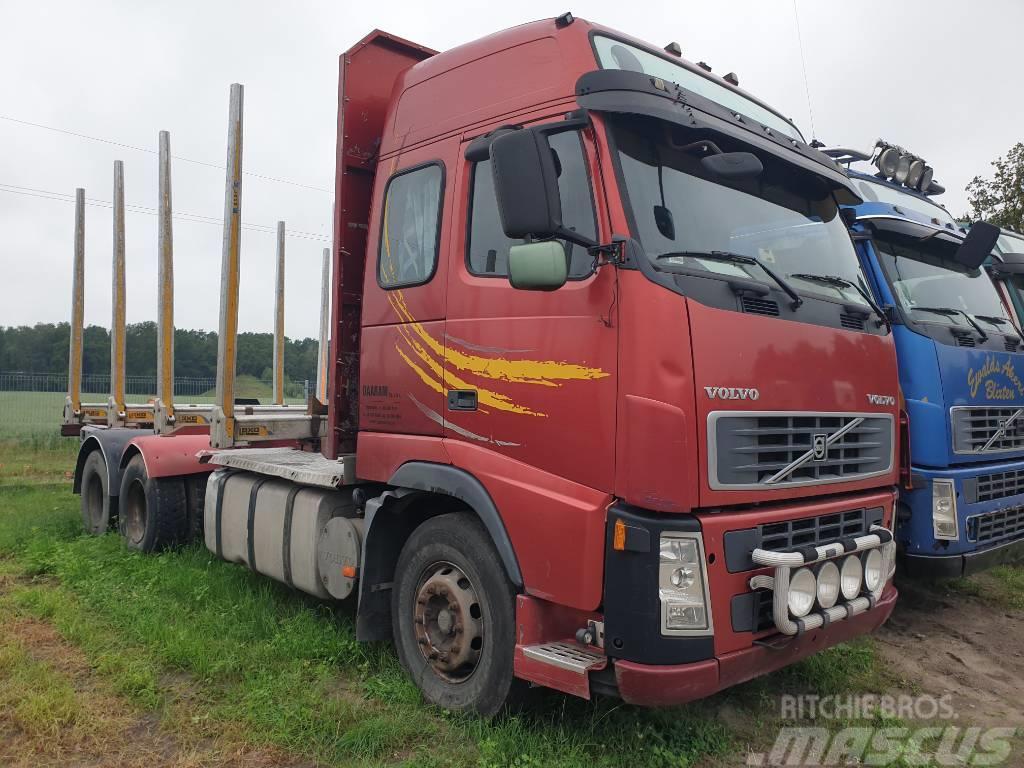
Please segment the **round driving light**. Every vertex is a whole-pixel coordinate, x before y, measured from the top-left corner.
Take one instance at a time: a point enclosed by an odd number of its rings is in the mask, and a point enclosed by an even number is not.
[[[876,160],[876,165],[883,176],[888,177],[894,176],[896,172],[900,157],[900,152],[891,146],[881,151]]]
[[[923,160],[915,159],[910,164],[906,181],[906,185],[912,187],[917,187],[923,175],[925,168],[925,164]]]
[[[833,607],[837,602],[840,591],[841,576],[838,568],[834,562],[828,561],[820,569],[817,576],[817,599],[821,608],[826,609]]]
[[[794,617],[800,618],[807,615],[813,607],[817,592],[817,585],[813,573],[807,568],[801,568],[792,575],[789,588],[788,601],[789,610]]]
[[[858,596],[861,590],[863,571],[862,563],[857,556],[852,555],[845,558],[841,568],[841,590],[843,597],[847,600],[851,600]]]
[[[923,192],[927,192],[933,180],[933,168],[925,166],[919,184],[919,189]]]
[[[689,567],[681,567],[675,569],[671,574],[670,578],[673,585],[678,588],[683,589],[688,589],[694,584],[695,578],[694,570]]]
[[[867,554],[864,565],[864,583],[869,592],[874,592],[880,587],[883,576],[882,571],[882,556],[879,549],[872,549]]]
[[[898,183],[902,184],[906,183],[909,173],[912,160],[912,157],[908,155],[901,155],[898,161],[896,170],[894,174],[894,178]]]

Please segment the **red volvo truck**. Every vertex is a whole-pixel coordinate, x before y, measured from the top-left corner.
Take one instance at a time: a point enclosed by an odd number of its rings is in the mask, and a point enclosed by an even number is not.
[[[205,543],[214,553],[325,599],[357,598],[357,635],[364,640],[393,639],[402,664],[432,704],[490,715],[529,683],[583,696],[610,692],[633,704],[662,705],[692,701],[875,629],[888,618],[895,601],[891,528],[900,440],[896,359],[888,324],[863,291],[857,259],[838,205],[860,200],[843,170],[807,143],[790,120],[703,65],[568,15],[516,27],[441,53],[375,30],[341,57],[327,427],[289,447],[246,447],[274,433],[228,406],[212,416],[204,520]],[[232,403],[234,308],[228,291],[222,307],[219,403]],[[228,253],[232,190],[228,188],[224,270],[238,272]]]

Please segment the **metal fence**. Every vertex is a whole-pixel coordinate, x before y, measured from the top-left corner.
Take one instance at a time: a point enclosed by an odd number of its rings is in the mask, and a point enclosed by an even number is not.
[[[67,374],[16,372],[0,372],[0,438],[28,436],[58,430],[61,422],[67,386]],[[215,380],[211,378],[175,377],[174,389],[176,403],[213,403],[215,398]],[[82,402],[106,403],[110,392],[110,374],[84,374],[82,378]],[[127,376],[126,381],[126,398],[129,403],[144,403],[156,397],[156,376]],[[236,387],[238,396],[257,399],[267,404],[272,401],[272,382],[245,377]],[[314,383],[307,381],[287,382],[285,387],[286,401],[290,403],[305,403]]]

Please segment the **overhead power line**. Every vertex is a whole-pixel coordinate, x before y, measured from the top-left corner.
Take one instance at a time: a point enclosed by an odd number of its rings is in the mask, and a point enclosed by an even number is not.
[[[68,203],[74,203],[74,195],[58,192],[8,184],[0,182],[0,192]],[[223,227],[223,220],[215,217],[185,212],[174,212],[171,217],[177,220]],[[292,230],[286,230],[286,236],[294,238],[330,242],[329,236],[313,232]],[[276,226],[250,223],[242,223],[242,229],[267,234],[276,234]],[[159,214],[157,209],[139,205],[126,203],[125,211],[155,216]],[[86,197],[86,205],[93,207],[112,208],[113,202],[95,198]]]
[[[113,140],[94,136],[51,126],[2,115],[0,115],[0,119],[10,122],[114,146],[155,155],[158,151]],[[243,175],[267,181],[289,185],[329,194],[333,194],[332,190],[277,177],[247,171],[243,171]],[[221,170],[225,170],[225,166],[172,154],[172,159]]]

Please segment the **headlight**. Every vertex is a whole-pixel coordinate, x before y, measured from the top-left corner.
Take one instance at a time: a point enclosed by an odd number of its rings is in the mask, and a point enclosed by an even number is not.
[[[826,609],[833,607],[837,602],[840,591],[840,571],[833,561],[827,561],[821,567],[817,576],[817,599],[821,608]]]
[[[955,487],[953,481],[948,479],[934,479],[932,483],[932,507],[933,531],[935,539],[952,540],[958,540]]]
[[[788,597],[788,604],[790,612],[794,617],[799,618],[807,615],[813,606],[817,595],[817,582],[812,572],[807,568],[801,568],[791,576]]]
[[[923,175],[925,168],[925,164],[923,160],[919,159],[914,159],[910,164],[908,173],[905,184],[910,187],[917,187]]]
[[[933,180],[933,168],[926,166],[922,174],[919,184],[919,189],[923,192],[927,192]]]
[[[875,163],[884,177],[892,177],[896,173],[900,158],[900,152],[893,147],[888,147],[881,152],[877,158]]]
[[[699,633],[710,630],[710,620],[703,566],[703,553],[699,538],[689,535],[666,533],[660,537],[659,556],[659,595],[662,607],[662,632],[667,634],[695,632]]]
[[[864,582],[866,587],[869,592],[876,592],[881,585],[883,577],[883,559],[880,548],[868,550],[864,564]]]
[[[841,569],[841,590],[843,597],[847,600],[851,600],[858,596],[861,590],[863,574],[863,567],[860,559],[855,555],[850,555],[844,559]]]

